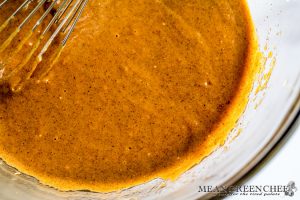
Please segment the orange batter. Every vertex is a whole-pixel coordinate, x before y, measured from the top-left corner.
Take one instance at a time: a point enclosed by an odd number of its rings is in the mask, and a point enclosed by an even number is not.
[[[94,0],[89,2],[81,19],[52,71],[38,85],[34,79],[18,94],[1,94],[0,99],[0,155],[7,163],[47,184],[62,190],[86,189],[96,191],[110,191],[130,187],[158,177],[173,179],[200,161],[224,141],[245,107],[255,71],[252,61],[255,57],[255,37],[247,6],[244,0],[104,0]],[[1,11],[0,22],[7,16],[6,11]]]

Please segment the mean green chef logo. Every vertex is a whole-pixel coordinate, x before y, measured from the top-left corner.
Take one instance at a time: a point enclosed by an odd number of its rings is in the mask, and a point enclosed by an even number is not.
[[[286,192],[285,190],[285,195],[288,196],[292,196],[290,197],[294,196],[294,194],[297,190],[297,186],[296,188],[295,183],[296,182],[290,181],[287,186],[288,188]]]
[[[198,192],[207,193],[216,193],[216,195],[220,197],[233,196],[255,196],[259,197],[268,196],[284,196],[293,197],[297,189],[296,185],[294,181],[290,181],[287,185],[252,185],[230,186],[199,186],[198,191]]]

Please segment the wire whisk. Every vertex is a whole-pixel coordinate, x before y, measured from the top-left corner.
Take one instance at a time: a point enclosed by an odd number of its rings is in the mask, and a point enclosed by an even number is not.
[[[0,42],[0,85],[3,91],[5,87],[5,91],[17,92],[21,90],[26,82],[31,79],[33,75],[36,71],[39,64],[44,60],[50,60],[47,65],[43,65],[43,69],[39,75],[39,79],[40,79],[47,75],[60,55],[63,48],[66,44],[89,0],[24,0],[13,12],[0,26],[0,35],[3,39],[2,44]],[[1,60],[4,57],[13,61],[22,60],[19,63],[10,65],[10,70]],[[5,9],[5,5],[12,4],[11,0],[3,0],[0,3],[0,9]],[[55,45],[55,51],[51,51],[51,56],[45,55],[50,47]],[[10,25],[14,26],[18,22],[19,22],[17,26],[12,28],[12,32],[8,33],[7,29]],[[23,51],[21,59],[14,59],[13,57],[21,53]],[[16,41],[17,36],[21,34],[25,35]],[[35,35],[35,40],[32,42],[27,42]],[[21,19],[16,20],[18,15],[22,15]],[[24,48],[25,44],[29,44],[31,47]],[[5,54],[3,53],[9,51]],[[22,74],[20,79],[20,74]]]

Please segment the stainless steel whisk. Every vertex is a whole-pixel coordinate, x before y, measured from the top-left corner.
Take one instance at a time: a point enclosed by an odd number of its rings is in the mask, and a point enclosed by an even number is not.
[[[19,51],[27,40],[36,30],[40,26],[47,16],[51,15],[51,20],[46,26],[39,34],[39,36],[37,40],[22,62],[22,63],[17,66],[5,76],[0,75],[0,85],[4,84],[11,78],[15,75],[26,66],[33,55],[38,48],[45,35],[50,33],[50,37],[45,38],[48,39],[40,49],[40,51],[37,55],[36,62],[30,66],[31,68],[23,81],[21,81],[18,87],[13,87],[9,88],[12,92],[16,92],[20,90],[25,82],[30,79],[35,71],[38,64],[42,61],[42,57],[48,49],[58,35],[59,34],[63,33],[63,37],[59,45],[60,50],[65,46],[79,19],[83,11],[87,4],[88,0],[25,0],[7,19],[0,27],[0,35],[10,22],[24,9],[32,2],[36,2],[35,6],[12,33],[8,35],[7,39],[0,45],[0,53],[4,51],[11,43],[14,38],[22,29],[33,17],[42,6],[46,6],[42,14],[39,18],[34,24],[30,32],[26,37],[22,39],[16,50]],[[42,77],[46,75],[51,69],[53,65],[49,65],[44,71],[41,76]],[[5,4],[6,4],[11,0],[3,0],[0,4],[0,9],[5,8]],[[50,15],[53,10],[54,6],[59,6],[56,10],[55,14]],[[55,29],[50,31],[50,29],[54,27],[55,24]],[[59,52],[60,55],[60,51],[56,51]]]

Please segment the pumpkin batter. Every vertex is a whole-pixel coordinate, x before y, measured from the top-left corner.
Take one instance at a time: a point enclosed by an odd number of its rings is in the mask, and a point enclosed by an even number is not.
[[[244,0],[104,0],[94,0],[89,2],[75,30],[57,62],[46,78],[38,84],[33,78],[19,94],[1,94],[0,99],[0,155],[7,163],[47,184],[62,190],[86,189],[96,191],[110,191],[130,187],[158,177],[174,179],[200,161],[224,141],[245,107],[256,69],[252,64],[255,55],[255,37],[247,6]],[[7,17],[9,10],[5,11],[1,10],[0,19],[1,23]]]

